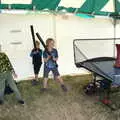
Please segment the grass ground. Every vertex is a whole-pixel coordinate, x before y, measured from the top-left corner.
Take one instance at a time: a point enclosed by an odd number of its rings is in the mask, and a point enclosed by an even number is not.
[[[64,93],[58,84],[52,80],[50,80],[49,85],[51,89],[47,92],[45,93],[41,93],[40,90],[40,86],[31,86],[31,81],[25,81],[18,83],[18,87],[21,92],[24,99],[26,103],[25,105],[19,105],[16,100],[14,94],[8,95],[5,96],[5,104],[1,106],[0,107],[0,120],[120,120],[120,110],[115,111],[111,111],[109,108],[93,99],[93,97],[88,96],[83,93],[83,86],[87,84],[91,78],[90,74],[85,76],[79,76],[73,77],[69,76],[63,77],[63,78],[69,89],[69,93]]]

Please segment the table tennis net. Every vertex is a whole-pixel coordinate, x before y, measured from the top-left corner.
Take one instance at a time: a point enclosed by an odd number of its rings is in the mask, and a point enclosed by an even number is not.
[[[116,49],[115,44],[117,44],[115,43],[120,44],[120,38],[106,38],[104,39],[75,39],[73,43],[74,51],[74,59],[75,63],[80,63],[88,60],[91,61],[96,59],[94,58],[98,58],[97,60],[103,61],[107,61],[108,60],[116,57]]]

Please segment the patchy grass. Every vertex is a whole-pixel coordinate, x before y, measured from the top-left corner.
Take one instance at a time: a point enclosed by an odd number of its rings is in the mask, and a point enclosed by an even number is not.
[[[64,76],[63,78],[69,89],[69,93],[64,93],[61,89],[59,85],[53,80],[50,80],[49,83],[50,90],[49,91],[44,93],[40,92],[40,90],[41,86],[33,86],[31,85],[31,81],[23,81],[18,84],[18,87],[24,99],[26,104],[24,105],[19,105],[16,100],[14,94],[8,95],[5,96],[5,104],[1,106],[0,107],[0,120],[119,120],[120,118],[120,110],[115,111],[111,111],[108,107],[97,102],[96,100],[89,96],[86,96],[83,92],[83,86],[87,84],[91,79],[91,75],[86,75],[82,76]]]

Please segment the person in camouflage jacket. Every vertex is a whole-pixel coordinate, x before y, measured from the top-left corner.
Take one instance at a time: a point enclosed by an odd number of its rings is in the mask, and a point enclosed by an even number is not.
[[[8,71],[14,71],[14,70],[6,54],[1,52],[0,53],[0,73],[4,73]]]
[[[1,48],[0,51],[0,104],[3,104],[4,102],[4,93],[6,85],[6,84],[12,89],[15,94],[17,99],[20,104],[24,104],[24,101],[23,101],[21,96],[19,90],[18,90],[13,78],[14,77],[12,76],[17,77],[16,73],[15,72],[9,59],[5,53],[1,52]]]

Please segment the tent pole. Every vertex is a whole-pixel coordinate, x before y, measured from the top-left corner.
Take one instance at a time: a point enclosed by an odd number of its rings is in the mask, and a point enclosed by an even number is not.
[[[115,53],[116,45],[115,47],[116,41],[116,18],[113,18],[114,23],[113,24],[114,29],[113,27],[114,31],[114,35],[113,46],[113,57],[115,57]]]
[[[115,47],[116,41],[116,28],[117,20],[116,16],[113,16],[113,20],[114,32],[114,44],[113,45],[114,49],[113,53],[114,51],[114,56],[115,58],[115,53],[116,45]],[[114,0],[114,10],[116,14],[117,11],[117,0]]]
[[[55,13],[52,14],[53,22],[53,33],[55,41],[55,47],[57,47],[57,43],[56,30],[56,17]]]

